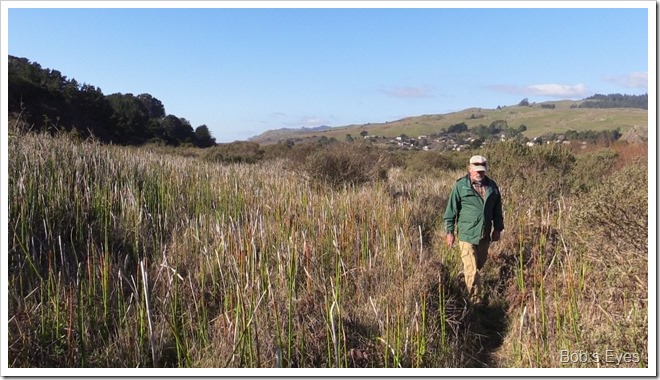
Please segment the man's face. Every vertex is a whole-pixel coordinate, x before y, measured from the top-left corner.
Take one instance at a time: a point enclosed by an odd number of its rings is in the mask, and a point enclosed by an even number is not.
[[[481,182],[484,178],[485,174],[485,171],[479,170],[475,170],[475,169],[471,167],[469,171],[471,181]]]

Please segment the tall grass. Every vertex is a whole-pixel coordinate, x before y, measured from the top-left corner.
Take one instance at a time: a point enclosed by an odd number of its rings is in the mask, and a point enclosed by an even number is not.
[[[573,170],[553,181],[563,181],[566,191],[550,197],[543,196],[540,202],[521,202],[508,217],[518,221],[515,240],[508,234],[499,248],[501,265],[515,263],[512,290],[507,293],[510,315],[520,319],[519,323],[511,324],[509,332],[496,355],[501,366],[520,367],[648,367],[648,274],[647,269],[648,191],[646,147],[642,146],[636,151],[631,146],[617,151],[628,152],[623,158],[628,164],[616,171],[611,168],[618,166],[618,156],[608,149],[578,155]],[[562,350],[589,354],[586,361],[562,362],[559,355]],[[633,359],[627,362],[617,363],[611,357],[612,353],[630,354]],[[594,163],[594,156],[608,160],[609,168],[586,163]],[[570,187],[571,183],[580,183],[580,187]]]
[[[640,353],[646,365],[647,302],[642,298],[645,271],[643,256],[634,256],[634,283],[608,300],[624,303],[614,316],[589,305],[593,282],[602,266],[592,248],[563,231],[575,205],[573,196],[552,204],[545,197],[527,207],[512,195],[505,200],[507,230],[503,241],[493,245],[491,259],[484,270],[491,297],[485,306],[470,309],[463,298],[461,265],[456,248],[445,247],[440,219],[450,187],[462,172],[445,172],[431,177],[391,168],[386,179],[351,185],[324,186],[292,169],[282,161],[227,165],[150,150],[75,142],[61,136],[24,134],[9,140],[9,365],[13,367],[445,367],[488,366],[558,366],[556,354],[559,349],[581,347],[604,349],[594,342],[616,342],[616,348]],[[622,273],[611,268],[608,289]],[[598,338],[585,330],[606,334]]]

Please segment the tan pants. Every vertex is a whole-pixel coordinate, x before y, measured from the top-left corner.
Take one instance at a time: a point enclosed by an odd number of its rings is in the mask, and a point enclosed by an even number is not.
[[[467,289],[469,294],[472,295],[477,290],[476,288],[480,286],[479,281],[479,270],[482,269],[487,259],[490,242],[485,239],[481,239],[478,245],[475,245],[467,242],[459,241],[459,245],[464,269],[464,276]]]

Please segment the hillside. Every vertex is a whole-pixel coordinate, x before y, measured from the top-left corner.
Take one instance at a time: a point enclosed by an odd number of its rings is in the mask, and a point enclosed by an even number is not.
[[[349,134],[354,137],[360,137],[360,132],[365,131],[369,134],[394,138],[403,134],[413,137],[437,133],[442,129],[463,122],[470,128],[481,125],[488,125],[494,121],[505,120],[510,127],[515,128],[522,124],[528,128],[523,134],[530,139],[550,132],[561,133],[571,129],[578,131],[591,130],[595,131],[612,130],[618,128],[624,133],[636,126],[647,127],[648,119],[648,110],[636,108],[575,108],[581,101],[566,100],[532,104],[528,106],[507,106],[500,109],[470,108],[453,113],[415,116],[389,122],[342,126],[314,132],[310,129],[295,129],[268,131],[249,140],[262,144],[270,144],[289,139],[314,140],[323,136],[341,141]]]
[[[289,136],[293,135],[302,134],[310,135],[330,130],[334,128],[324,125],[320,126],[311,128],[301,127],[303,128],[284,128],[273,130],[269,130],[259,135],[259,139],[266,141],[272,141],[276,142],[280,140],[286,140]]]

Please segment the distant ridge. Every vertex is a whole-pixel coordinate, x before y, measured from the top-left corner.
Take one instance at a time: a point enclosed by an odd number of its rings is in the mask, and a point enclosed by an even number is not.
[[[320,132],[326,131],[332,129],[333,127],[326,125],[321,125],[316,127],[308,127],[304,126],[300,128],[282,128],[273,130],[269,130],[257,136],[252,137],[247,140],[250,141],[258,141],[275,139],[284,138],[284,136],[293,135],[297,135],[309,133]]]
[[[296,142],[311,141],[322,137],[333,138],[342,141],[349,135],[354,138],[360,138],[363,131],[369,135],[393,138],[403,134],[413,137],[424,135],[430,135],[455,124],[464,123],[470,128],[481,125],[487,126],[496,121],[505,121],[510,127],[515,128],[523,125],[527,128],[523,134],[530,139],[550,132],[561,133],[571,130],[580,131],[592,130],[598,131],[619,129],[622,134],[636,126],[648,127],[648,109],[631,107],[622,104],[619,108],[593,108],[595,96],[581,100],[564,100],[503,106],[492,109],[473,107],[460,111],[443,114],[432,114],[406,117],[399,120],[377,123],[356,124],[333,127],[325,125],[313,128],[284,128],[276,130],[269,130],[248,140],[262,144],[272,144],[290,139]],[[628,98],[637,99],[634,95]]]

